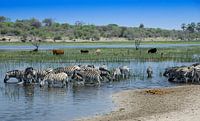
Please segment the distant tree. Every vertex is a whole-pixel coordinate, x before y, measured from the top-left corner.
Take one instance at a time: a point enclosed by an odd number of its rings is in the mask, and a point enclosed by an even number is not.
[[[144,28],[144,24],[140,24],[139,27],[140,28]]]
[[[0,22],[5,22],[9,19],[4,16],[0,16]]]
[[[64,29],[69,29],[70,27],[71,26],[67,23],[63,23],[62,25],[61,23],[61,27]]]
[[[31,22],[31,26],[35,27],[36,28],[40,28],[42,25],[40,21],[34,18],[30,20]]]
[[[196,25],[196,29],[199,33],[200,31],[200,23],[199,21]]]
[[[62,40],[62,37],[59,35],[55,35],[53,39],[54,41],[55,43],[56,41],[57,40]]]
[[[188,24],[187,29],[187,30],[191,33],[195,32],[195,29],[196,25],[193,21],[191,24]]]
[[[184,22],[181,26],[182,30],[185,31],[186,29],[187,28],[185,23]]]
[[[80,21],[76,21],[75,24],[76,26],[80,26],[84,25],[84,22]]]
[[[53,20],[54,19],[48,18],[45,19],[41,22],[45,24],[45,26],[51,26],[53,24]]]

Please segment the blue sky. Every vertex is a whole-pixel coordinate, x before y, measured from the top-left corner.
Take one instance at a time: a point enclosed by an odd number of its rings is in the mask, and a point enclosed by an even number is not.
[[[200,22],[200,0],[0,0],[0,15],[2,15],[11,18],[11,20],[20,19],[28,19],[33,17],[37,18],[41,20],[45,18],[52,18],[58,22],[64,23],[64,22],[72,24],[77,20],[85,22],[87,24],[105,25],[113,23],[123,26],[139,26],[140,23],[142,23],[147,27],[161,28],[170,29],[180,29],[180,25],[183,23]]]

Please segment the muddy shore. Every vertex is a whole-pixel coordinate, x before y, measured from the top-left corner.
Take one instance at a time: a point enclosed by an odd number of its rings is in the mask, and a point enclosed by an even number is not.
[[[120,121],[118,120],[125,121],[173,121],[188,121],[192,120],[195,121],[199,121],[200,117],[200,86],[198,85],[189,85],[185,86],[182,86],[166,88],[159,89],[155,89],[129,90],[117,93],[112,96],[113,100],[116,105],[116,110],[108,114],[104,115],[99,115],[94,117],[79,119],[81,121]]]

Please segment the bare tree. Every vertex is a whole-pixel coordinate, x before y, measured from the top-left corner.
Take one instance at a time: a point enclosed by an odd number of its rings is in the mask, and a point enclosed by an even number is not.
[[[136,38],[135,41],[135,46],[136,50],[138,50],[142,41],[142,38]]]
[[[36,48],[32,51],[37,52],[38,52],[38,51],[40,44],[40,40],[36,38],[38,37],[35,36],[30,37],[32,38],[32,42],[31,40],[32,45]]]

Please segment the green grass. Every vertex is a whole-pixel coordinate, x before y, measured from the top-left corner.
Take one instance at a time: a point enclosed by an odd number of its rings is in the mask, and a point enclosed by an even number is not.
[[[102,48],[101,50],[101,54],[97,55],[95,52],[96,49],[88,49],[90,53],[88,54],[81,54],[80,51],[82,49],[64,49],[65,53],[64,55],[54,55],[53,56],[52,51],[48,50],[36,52],[26,51],[0,51],[0,60],[3,61],[9,60],[22,61],[26,61],[31,62],[29,61],[44,62],[58,62],[56,61],[63,62],[67,62],[74,61],[78,62],[83,61],[125,61],[129,60],[150,61],[164,61],[168,60],[179,61],[199,61],[199,58],[193,59],[193,55],[195,54],[199,55],[200,51],[200,47],[180,47],[178,48],[162,48],[158,49],[158,53],[156,54],[148,54],[147,52],[148,50],[144,48],[144,49],[137,50],[128,48]],[[163,53],[163,56],[161,56],[161,53]]]

